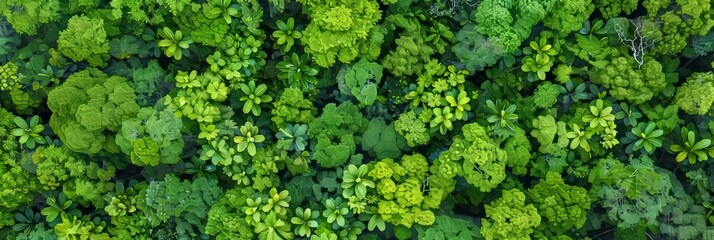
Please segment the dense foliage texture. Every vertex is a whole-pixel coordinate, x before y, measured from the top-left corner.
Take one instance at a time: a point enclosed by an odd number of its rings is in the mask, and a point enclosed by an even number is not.
[[[0,239],[138,240],[151,239],[371,240],[574,239],[714,239],[714,10],[710,0],[0,0]]]

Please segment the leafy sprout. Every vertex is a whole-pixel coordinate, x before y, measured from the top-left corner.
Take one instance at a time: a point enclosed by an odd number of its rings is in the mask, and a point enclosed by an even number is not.
[[[247,84],[241,82],[239,86],[244,96],[240,97],[240,101],[244,102],[243,113],[251,113],[256,116],[260,116],[261,112],[260,104],[270,102],[272,101],[272,96],[265,94],[267,90],[267,85],[265,84],[256,85],[255,81],[251,81]]]
[[[210,67],[209,69],[213,72],[220,72],[222,68],[226,66],[227,62],[224,60],[222,55],[220,51],[217,51],[207,57],[206,60]]]
[[[526,57],[521,68],[522,71],[529,73],[535,73],[538,79],[542,80],[546,80],[546,73],[550,71],[552,66],[554,62],[550,57],[557,55],[558,51],[554,49],[552,45],[547,43],[547,38],[542,36],[538,42],[532,40],[529,44],[529,47],[526,47],[523,51],[523,53],[530,56]],[[529,77],[529,81],[533,78]]]
[[[295,22],[293,18],[289,18],[285,23],[281,20],[277,20],[276,24],[279,29],[272,33],[272,37],[276,38],[276,46],[278,46],[283,53],[287,53],[291,49],[294,44],[295,40],[299,40],[302,36],[302,32],[295,30]]]
[[[278,133],[275,135],[278,140],[278,146],[285,150],[291,151],[295,150],[297,151],[301,151],[305,150],[307,143],[308,135],[307,137],[308,126],[305,124],[297,124],[295,125],[289,124],[284,128],[280,128]]]
[[[696,140],[696,135],[694,131],[689,131],[686,127],[682,127],[680,132],[683,145],[675,144],[669,147],[671,151],[677,154],[675,158],[677,162],[681,162],[686,159],[692,164],[694,164],[698,161],[706,161],[708,158],[707,153],[707,149],[711,144],[711,139],[703,139],[699,141]]]
[[[336,222],[339,226],[343,226],[346,224],[346,220],[345,216],[350,212],[347,206],[344,206],[340,200],[328,199],[325,202],[325,209],[322,213],[323,217],[326,217],[327,222],[330,223]]]
[[[657,148],[662,146],[664,131],[656,128],[656,124],[653,122],[649,122],[647,123],[639,123],[636,127],[631,129],[631,132],[626,133],[626,137],[621,141],[626,144],[629,143],[626,149],[626,153],[631,153],[638,150],[643,149],[643,151],[651,155]]]
[[[251,223],[256,223],[260,222],[262,217],[261,215],[261,211],[259,211],[259,209],[263,201],[263,197],[252,198],[248,197],[247,199],[246,197],[246,204],[242,209],[243,213],[246,214],[246,222]]]
[[[76,208],[77,204],[67,198],[67,197],[64,193],[60,193],[57,198],[53,197],[48,197],[45,204],[49,205],[41,210],[41,215],[45,216],[45,220],[52,226],[56,225],[60,220],[60,215],[69,213],[70,215],[77,216],[81,215],[81,212]]]
[[[224,21],[228,24],[232,24],[232,17],[236,17],[240,15],[239,14],[240,5],[236,4],[231,4],[234,0],[217,0],[213,1],[209,1],[211,6],[208,10],[204,10],[204,14],[205,14],[207,18],[212,19],[219,18],[217,17],[222,17]]]
[[[597,99],[595,105],[589,107],[590,112],[582,117],[582,121],[589,124],[589,128],[595,128],[599,126],[604,127],[608,127],[608,122],[611,122],[615,120],[615,116],[612,112],[612,107],[604,107],[604,103],[602,99]]]
[[[188,49],[193,42],[192,38],[189,36],[184,36],[182,32],[178,29],[175,33],[167,27],[163,27],[162,31],[158,31],[159,36],[163,39],[158,42],[158,46],[163,49],[167,57],[172,57],[176,60],[181,60],[182,56],[188,54]]]
[[[24,144],[27,148],[32,149],[36,148],[36,144],[46,144],[45,138],[39,135],[45,130],[44,125],[40,124],[40,120],[39,116],[35,115],[26,121],[20,117],[15,117],[14,121],[18,128],[13,129],[10,133],[14,136],[19,137],[19,143]]]
[[[366,227],[365,224],[360,221],[353,221],[347,227],[342,230],[341,230],[339,234],[342,239],[353,240],[357,240],[359,235],[361,234]]]
[[[592,136],[592,133],[588,131],[582,131],[579,125],[575,124],[570,125],[572,129],[573,130],[566,133],[566,137],[570,139],[572,139],[569,145],[571,149],[575,149],[579,147],[582,147],[585,151],[589,152],[590,150],[590,146],[589,141]]]
[[[438,127],[439,132],[443,135],[446,134],[447,130],[450,130],[454,127],[451,120],[455,118],[455,115],[451,112],[451,108],[447,106],[443,108],[437,108],[433,109],[434,117],[429,124],[433,128]]]
[[[585,100],[591,98],[587,92],[587,86],[585,83],[581,83],[576,86],[571,79],[570,80],[563,85],[561,85],[560,91],[562,95],[563,93],[562,100],[566,105],[582,101],[580,100]]]
[[[638,125],[638,119],[644,116],[635,106],[629,105],[626,103],[622,103],[620,104],[613,104],[615,111],[615,115],[616,119],[622,119],[626,127],[627,126],[633,126],[633,127]]]
[[[354,165],[349,165],[343,173],[343,181],[341,185],[343,189],[343,197],[348,198],[353,195],[360,199],[365,199],[367,192],[367,188],[375,188],[375,183],[371,180],[365,178],[368,172],[368,165],[361,165],[358,167]]]
[[[447,93],[445,100],[448,102],[449,106],[455,108],[455,113],[456,119],[460,120],[465,119],[464,113],[471,110],[471,106],[468,104],[471,99],[468,97],[466,91],[460,91],[455,97],[453,93]]]
[[[210,124],[200,123],[199,126],[201,132],[198,134],[198,138],[201,139],[211,140],[217,137],[218,137],[219,132],[220,128],[219,130],[214,124]]]
[[[234,162],[239,164],[243,162],[243,158],[238,152],[236,148],[234,148],[228,144],[228,138],[224,138],[212,140],[207,144],[202,145],[202,150],[200,156],[200,160],[206,161],[210,160],[213,165],[231,166]]]
[[[254,126],[252,122],[246,122],[245,125],[240,127],[240,131],[241,135],[234,137],[234,142],[237,143],[237,148],[238,152],[243,152],[247,149],[249,156],[255,156],[257,149],[256,144],[265,141],[265,136],[260,134],[258,127]]]
[[[283,61],[279,62],[276,66],[279,71],[278,78],[282,80],[285,86],[298,88],[305,92],[309,90],[313,85],[317,83],[316,75],[318,74],[318,70],[312,66],[308,65],[309,61],[307,55],[300,56],[293,52],[292,55],[283,57]]]
[[[290,231],[290,223],[289,223],[278,217],[276,212],[272,212],[268,214],[262,222],[258,222],[255,227],[255,232],[259,234],[260,239],[275,240],[291,239],[294,237]]]
[[[287,190],[279,191],[275,188],[270,188],[269,195],[267,199],[267,203],[260,209],[264,212],[275,212],[281,215],[287,214],[287,209],[289,206],[289,202],[291,199]]]
[[[34,212],[32,208],[26,207],[24,210],[14,215],[15,223],[12,228],[14,232],[21,232],[27,229],[32,229],[35,225],[39,225],[43,224],[40,213]]]
[[[295,217],[291,217],[291,223],[296,226],[294,232],[297,235],[304,237],[310,237],[312,234],[312,229],[315,229],[319,227],[319,222],[317,221],[319,217],[319,211],[312,211],[310,208],[304,209],[302,207],[298,207],[295,212]]]
[[[501,101],[500,99],[494,104],[492,100],[487,100],[486,102],[488,109],[491,114],[487,117],[487,121],[492,124],[494,124],[494,129],[499,130],[506,129],[511,132],[513,132],[515,128],[515,124],[518,120],[518,116],[515,112],[517,108],[516,105],[509,104],[507,101]]]

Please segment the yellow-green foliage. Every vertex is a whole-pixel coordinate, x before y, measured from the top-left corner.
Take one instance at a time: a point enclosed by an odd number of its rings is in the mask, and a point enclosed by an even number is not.
[[[487,218],[482,219],[482,224],[481,233],[487,240],[498,239],[531,239],[530,236],[541,223],[541,218],[533,204],[526,204],[526,195],[518,189],[502,190],[502,196],[496,200],[485,206],[485,209]]]
[[[579,30],[581,28],[584,21],[589,18],[594,9],[594,5],[591,0],[558,0],[553,6],[553,10],[543,19],[543,23],[545,26],[557,31],[564,33],[568,33]]]
[[[10,22],[15,30],[20,33],[24,33],[30,35],[35,35],[42,24],[50,22],[58,21],[60,17],[60,0],[40,0],[36,1],[14,0],[4,0],[0,2],[0,13],[7,18],[8,22]]]
[[[675,96],[675,100],[678,106],[688,114],[697,115],[703,115],[709,113],[714,99],[714,73],[710,72],[704,72],[702,73],[695,73],[688,77],[686,82],[679,87]]]
[[[308,123],[314,119],[313,114],[316,110],[310,100],[303,97],[303,93],[297,88],[286,88],[277,100],[272,103],[273,107],[271,111],[272,116],[271,119],[277,126],[281,127],[289,123]]]
[[[331,66],[338,60],[344,63],[348,63],[355,59],[360,53],[359,46],[363,44],[367,44],[367,39],[369,35],[370,31],[381,17],[381,12],[379,9],[379,4],[374,0],[297,0],[304,5],[304,10],[309,16],[311,21],[303,32],[302,45],[305,46],[305,51],[312,55],[313,61],[323,67],[327,67]]]
[[[565,184],[559,173],[549,171],[544,179],[527,191],[527,195],[538,210],[539,215],[542,216],[542,223],[538,228],[536,235],[540,235],[549,237],[553,237],[564,234],[571,229],[576,229],[581,227],[585,224],[587,213],[590,208],[591,202],[587,190],[581,187],[569,185]]]
[[[605,18],[609,18],[616,17],[622,13],[627,14],[631,13],[636,9],[638,4],[638,0],[594,0],[595,4]]]
[[[119,130],[122,122],[134,116],[139,111],[139,106],[135,101],[136,95],[125,79],[118,76],[109,76],[97,69],[90,68],[72,75],[61,85],[53,90],[48,94],[48,106],[53,112],[50,122],[50,126],[70,150],[90,154],[98,153],[103,147],[107,138],[105,131],[115,132]],[[108,145],[107,150],[119,150]]]
[[[97,67],[106,65],[105,61],[109,58],[109,41],[107,41],[107,34],[104,28],[104,20],[100,19],[92,18],[85,16],[73,16],[69,21],[67,28],[61,32],[57,41],[58,49],[64,55],[76,62],[80,61],[87,60],[91,66]]]
[[[13,118],[13,114],[0,107],[0,159],[4,159],[0,163],[0,212],[5,212],[9,213],[11,209],[26,205],[33,199],[33,192],[40,189],[40,185],[38,181],[34,176],[27,174],[17,162],[10,160],[19,157],[17,150],[19,146],[14,137],[9,132],[16,127]],[[0,220],[0,226],[3,225],[3,220]],[[1,219],[5,216],[0,216]]]
[[[343,103],[338,106],[333,103],[326,105],[321,116],[309,123],[309,137],[316,140],[315,151],[314,158],[320,166],[327,168],[331,168],[339,166],[345,163],[356,149],[355,133],[359,132],[366,123],[357,106],[348,102]]]
[[[52,190],[57,188],[71,177],[77,177],[85,175],[86,168],[84,160],[79,158],[64,147],[48,146],[50,147],[39,147],[32,156],[33,163],[37,166],[36,173],[39,180],[45,190]]]
[[[506,177],[505,169],[507,162],[507,154],[488,135],[485,128],[476,123],[473,123],[462,126],[463,136],[456,136],[448,150],[441,153],[434,163],[435,167],[440,168],[440,174],[446,178],[452,178],[455,176],[461,176],[465,178],[467,182],[478,188],[481,192],[489,192],[498,186]]]
[[[666,85],[665,76],[662,65],[657,60],[653,59],[646,60],[642,66],[638,68],[637,64],[632,56],[621,56],[612,58],[609,64],[603,69],[591,72],[591,79],[594,83],[602,85],[609,89],[608,93],[613,97],[619,100],[627,100],[637,104],[645,102],[651,99],[664,89]]]
[[[385,221],[398,225],[410,227],[414,224],[425,225],[431,225],[435,218],[434,213],[430,210],[439,206],[432,203],[437,202],[441,202],[443,199],[442,190],[448,190],[435,187],[428,193],[423,192],[426,182],[421,179],[426,179],[429,175],[429,166],[425,157],[419,154],[403,156],[399,162],[387,158],[375,163],[368,175],[377,183],[376,190],[379,194],[379,200],[377,203],[377,211]]]
[[[712,11],[710,0],[694,0],[690,1],[680,0],[673,1],[671,0],[660,0],[658,1],[645,1],[643,4],[648,11],[651,18],[656,19],[661,23],[661,38],[657,39],[657,43],[654,47],[654,51],[661,54],[676,54],[681,52],[686,47],[692,36],[703,35],[710,33],[711,28],[714,27],[714,20],[712,20]],[[671,3],[672,7],[668,7]]]
[[[17,84],[19,80],[24,76],[18,74],[18,66],[11,62],[9,62],[4,65],[0,66],[0,90],[4,91],[13,89]]]

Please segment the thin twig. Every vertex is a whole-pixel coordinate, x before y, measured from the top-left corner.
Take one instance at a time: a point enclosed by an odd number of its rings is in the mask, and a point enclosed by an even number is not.
[[[596,235],[591,238],[594,239],[595,239],[595,238],[605,234],[613,231],[617,229],[618,228],[613,228],[608,230],[607,230]]]

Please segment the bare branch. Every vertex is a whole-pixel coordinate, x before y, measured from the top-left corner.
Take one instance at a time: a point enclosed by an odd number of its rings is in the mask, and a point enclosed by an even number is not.
[[[655,22],[649,21],[643,21],[639,18],[629,20],[627,27],[620,23],[614,25],[614,28],[621,42],[631,50],[635,61],[637,62],[640,68],[644,63],[644,57],[646,49],[655,45],[655,39],[649,37],[650,31],[655,28]],[[633,31],[633,36],[629,36],[630,34],[626,31],[629,29],[629,25],[633,25],[635,28]]]
[[[480,0],[445,0],[446,8],[442,10],[437,4],[432,5],[429,9],[430,14],[438,16],[449,16],[454,15],[457,11],[470,10],[468,9],[463,9],[463,7],[469,7],[473,8],[478,4]]]

